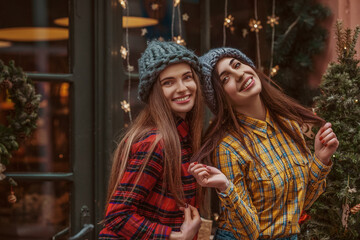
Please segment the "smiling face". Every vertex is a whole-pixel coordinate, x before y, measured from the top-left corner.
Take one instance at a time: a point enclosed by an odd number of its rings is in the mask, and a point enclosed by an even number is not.
[[[232,105],[240,113],[244,112],[243,109],[245,109],[252,105],[257,104],[261,102],[260,97],[260,93],[262,89],[261,82],[258,76],[254,70],[249,66],[240,62],[234,58],[227,57],[220,60],[219,61],[216,66],[216,70],[219,75],[219,79],[222,85],[224,90]]]
[[[174,113],[185,119],[187,113],[192,110],[195,103],[196,94],[197,86],[191,68],[188,64],[184,63],[177,63],[169,66],[162,71],[159,76],[160,85],[163,91],[165,98],[168,102],[171,109]]]

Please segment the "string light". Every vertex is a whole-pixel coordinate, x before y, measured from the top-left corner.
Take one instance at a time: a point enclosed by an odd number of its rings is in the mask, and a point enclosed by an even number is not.
[[[180,0],[174,0],[173,3],[174,7],[176,7],[180,4]]]
[[[275,27],[274,26],[279,24],[278,19],[279,21],[279,17],[272,15],[273,16],[269,16],[267,17],[268,21],[267,19],[267,25],[268,23],[271,27]]]
[[[142,28],[141,31],[141,36],[145,36],[147,33],[147,29],[146,28]]]
[[[233,25],[234,17],[232,15],[228,15],[224,20],[224,23],[225,27],[229,28],[229,27]]]
[[[125,0],[119,0],[119,2],[123,9],[126,9],[127,7],[127,1]]]
[[[271,69],[270,76],[272,77],[276,75],[279,69],[279,66],[277,65]]]
[[[186,45],[186,41],[185,43],[184,38],[183,40],[181,36],[176,36],[178,37],[174,37],[173,40],[175,42],[180,45],[186,46],[184,45]]]
[[[121,103],[121,107],[125,112],[126,113],[130,112],[130,104],[125,100],[124,99]]]
[[[245,28],[243,29],[242,30],[242,37],[245,38],[248,34],[248,30]]]
[[[250,30],[254,32],[254,30],[257,34],[259,31],[259,30],[263,28],[261,24],[261,21],[259,20],[254,19],[250,19],[249,24]]]
[[[355,99],[354,102],[357,103],[358,103],[358,99]]]
[[[151,4],[151,7],[153,11],[160,9],[159,8],[159,4],[155,3]]]
[[[183,22],[184,21],[188,21],[189,19],[189,15],[186,13],[182,15]]]
[[[124,59],[126,59],[128,54],[128,52],[126,48],[122,46],[121,45],[120,54],[121,52],[121,57]]]

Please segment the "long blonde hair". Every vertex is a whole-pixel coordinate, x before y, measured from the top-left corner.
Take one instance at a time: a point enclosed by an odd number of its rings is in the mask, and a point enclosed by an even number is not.
[[[133,144],[137,141],[145,137],[151,130],[156,129],[157,133],[156,139],[151,146],[140,170],[134,185],[136,185],[142,174],[152,152],[157,144],[162,144],[164,150],[163,183],[163,191],[168,188],[175,200],[180,206],[184,206],[184,191],[182,190],[181,171],[181,166],[182,162],[181,155],[181,146],[174,115],[167,101],[166,101],[158,79],[156,80],[150,94],[148,103],[135,120],[118,145],[113,155],[113,160],[108,189],[106,209],[115,192],[127,168],[130,151]],[[200,148],[203,122],[203,100],[199,76],[193,69],[191,69],[195,82],[197,86],[195,102],[193,109],[186,115],[186,120],[189,125],[191,137],[191,141],[193,152],[197,151]]]

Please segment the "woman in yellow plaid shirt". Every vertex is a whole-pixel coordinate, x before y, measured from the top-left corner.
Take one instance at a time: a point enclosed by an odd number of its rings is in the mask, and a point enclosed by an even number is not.
[[[194,161],[189,167],[188,172],[193,174],[202,187],[215,187],[221,204],[221,211],[219,225],[214,239],[269,239],[296,240],[300,231],[299,218],[302,211],[309,208],[325,189],[325,180],[332,167],[331,157],[338,147],[339,143],[332,129],[331,125],[281,92],[269,78],[255,69],[253,62],[239,50],[231,48],[219,48],[211,50],[201,58],[204,76],[203,89],[205,98],[209,107],[215,116],[206,134],[203,147],[194,157]],[[321,127],[315,137],[314,154],[311,153],[306,144],[300,127],[304,124],[311,124]],[[208,165],[198,164],[198,162],[211,163],[214,167]]]

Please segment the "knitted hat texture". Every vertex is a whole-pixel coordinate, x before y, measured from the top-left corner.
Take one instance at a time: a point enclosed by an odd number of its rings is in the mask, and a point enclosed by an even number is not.
[[[152,87],[159,75],[165,68],[171,64],[179,63],[184,62],[189,64],[197,73],[197,74],[201,74],[201,66],[198,58],[193,52],[189,50],[185,47],[175,43],[176,42],[163,42],[156,40],[152,40],[148,45],[146,49],[138,61],[139,71],[139,80],[140,80],[138,88],[138,99],[146,103],[150,94]]]
[[[218,104],[216,100],[215,95],[214,88],[211,80],[213,71],[218,61],[225,57],[232,57],[237,59],[245,63],[254,68],[255,66],[251,59],[250,59],[243,53],[237,49],[226,47],[216,48],[211,50],[199,58],[202,66],[203,80],[202,82],[203,86],[203,93],[208,106],[215,115],[218,111],[218,107],[217,109]]]

